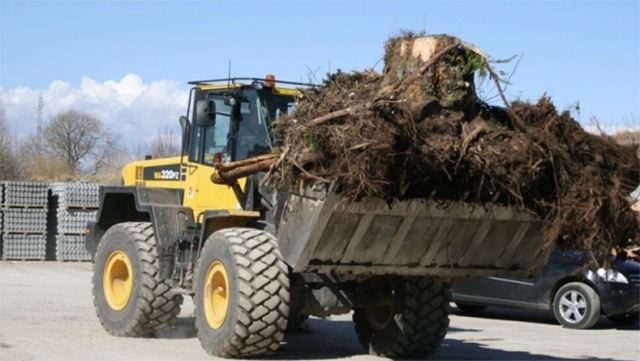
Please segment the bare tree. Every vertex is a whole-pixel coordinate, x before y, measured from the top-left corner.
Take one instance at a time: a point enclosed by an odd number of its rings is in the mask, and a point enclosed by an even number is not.
[[[159,158],[172,156],[176,156],[180,154],[180,146],[177,137],[171,128],[165,127],[164,130],[159,130],[155,138],[148,142],[140,141],[134,151],[135,155],[138,159],[149,156],[153,158]]]
[[[43,130],[43,138],[42,151],[46,154],[64,161],[77,171],[86,172],[93,174],[97,173],[101,167],[108,163],[108,159],[116,156],[121,150],[118,144],[117,136],[103,127],[101,121],[92,115],[75,110],[68,110],[57,114]]]
[[[11,132],[7,123],[4,108],[0,103],[0,180],[16,180],[20,179],[23,173],[23,169],[20,167],[20,163],[16,153],[17,143],[15,138]]]
[[[20,144],[18,150],[20,161],[24,169],[24,180],[43,181],[73,181],[76,177],[76,170],[67,162],[61,158],[55,157],[39,151],[39,144],[37,135],[33,133],[24,138]]]
[[[164,131],[158,130],[158,133],[156,137],[151,143],[151,153],[154,158],[173,156],[179,155],[180,147],[178,143],[177,138],[171,129],[165,127]]]
[[[76,168],[81,160],[89,156],[95,145],[99,140],[102,129],[100,122],[96,117],[73,110],[58,113],[53,119],[43,130],[43,151],[48,154],[64,160]]]

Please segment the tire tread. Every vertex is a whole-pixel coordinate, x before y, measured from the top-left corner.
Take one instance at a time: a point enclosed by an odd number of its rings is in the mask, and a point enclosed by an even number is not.
[[[118,336],[137,337],[150,336],[155,332],[168,328],[175,322],[180,311],[183,297],[173,291],[169,280],[163,280],[158,277],[159,262],[152,225],[148,222],[126,222],[113,226],[121,228],[127,233],[135,248],[140,261],[141,279],[138,301],[133,317],[125,322],[124,326],[117,328],[105,323],[101,315],[100,304],[97,300],[96,287],[94,287],[94,306],[103,326],[111,335]],[[95,266],[94,273],[94,286],[96,283],[96,277],[102,277],[102,270]],[[107,245],[101,241],[98,247],[98,251]]]
[[[224,235],[234,259],[237,268],[238,296],[236,315],[238,321],[234,327],[233,334],[230,339],[222,349],[212,349],[205,339],[198,333],[202,345],[207,352],[216,356],[233,358],[263,356],[274,352],[279,346],[284,336],[288,311],[289,285],[288,277],[282,277],[281,273],[287,268],[279,253],[275,238],[264,231],[245,228],[230,228],[219,231]],[[209,267],[198,262],[198,267]],[[205,248],[209,246],[208,241],[203,248],[203,254]]]
[[[393,358],[422,357],[429,355],[437,350],[446,335],[449,324],[450,300],[448,286],[435,281],[429,277],[403,277],[406,288],[405,308],[401,318],[401,331],[397,332],[391,339],[384,339],[384,345],[375,345],[367,326],[362,310],[356,309],[354,320],[359,341],[370,353],[379,356]]]

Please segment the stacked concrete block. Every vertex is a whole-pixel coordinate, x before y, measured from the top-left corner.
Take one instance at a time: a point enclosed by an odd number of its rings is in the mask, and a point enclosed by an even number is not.
[[[95,220],[99,203],[99,185],[87,183],[49,183],[1,181],[0,186],[0,258],[4,260],[42,260],[81,261],[90,260],[90,255],[85,248],[85,235],[87,222]]]
[[[0,259],[2,258],[4,250],[4,239],[3,235],[4,231],[3,224],[3,214],[4,212],[3,207],[2,209],[0,205]]]
[[[60,261],[91,261],[91,256],[87,251],[85,245],[85,234],[58,234],[56,237],[56,258]]]
[[[34,182],[19,182],[10,181],[5,182],[4,193],[4,203],[6,207],[23,207],[38,208],[47,207],[48,201],[48,195],[49,185],[48,183]]]
[[[26,234],[30,233],[43,234],[47,234],[47,208],[13,208],[9,207],[4,209],[3,214],[3,228],[5,233],[15,233]]]
[[[52,196],[57,197],[57,206],[60,208],[97,209],[99,205],[99,184],[85,183],[77,182],[79,183],[55,183],[51,184]]]
[[[3,224],[4,202],[4,194],[5,182],[0,182],[0,259],[2,258],[3,254],[4,245],[3,242],[3,235],[4,231]]]
[[[96,219],[97,210],[93,209],[60,208],[57,209],[57,234],[85,234],[87,223]]]
[[[33,182],[10,182],[3,183],[2,198],[2,242],[3,246],[2,259],[44,260],[46,256],[48,225],[47,219],[49,187],[47,183]]]
[[[81,261],[90,260],[91,256],[85,248],[84,243],[87,222],[95,220],[99,202],[99,185],[87,183],[54,183],[51,187],[57,216],[56,223],[57,232],[55,237],[56,249],[56,259],[63,261]]]
[[[45,260],[47,243],[46,240],[46,235],[30,233],[23,234],[8,233],[4,235],[3,242],[3,260]]]

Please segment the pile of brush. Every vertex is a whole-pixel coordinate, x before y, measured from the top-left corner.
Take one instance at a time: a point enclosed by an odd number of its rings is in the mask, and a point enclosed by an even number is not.
[[[640,241],[640,227],[636,213],[632,210],[629,195],[640,183],[640,163],[634,147],[617,144],[610,136],[589,134],[573,119],[568,111],[558,112],[551,100],[544,96],[535,104],[519,101],[508,104],[497,81],[497,88],[504,101],[505,107],[490,106],[479,100],[475,90],[474,72],[483,71],[494,80],[498,79],[485,54],[477,48],[454,37],[444,35],[420,37],[409,34],[388,41],[385,50],[385,67],[381,75],[371,71],[333,74],[320,88],[306,89],[296,112],[273,123],[272,134],[285,139],[284,145],[276,153],[219,169],[218,182],[224,182],[260,170],[268,170],[267,178],[270,185],[287,190],[301,179],[330,183],[334,190],[355,201],[372,197],[389,199],[427,198],[442,202],[461,201],[483,204],[490,203],[521,207],[543,218],[545,242],[554,242],[562,249],[588,249],[600,255],[609,255],[612,249],[628,247]]]

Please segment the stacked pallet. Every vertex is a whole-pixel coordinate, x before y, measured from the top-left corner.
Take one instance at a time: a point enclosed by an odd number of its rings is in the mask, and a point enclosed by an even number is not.
[[[41,260],[46,259],[48,224],[48,200],[49,188],[47,183],[31,182],[4,182],[2,193],[2,219],[1,228],[3,248],[2,259]]]
[[[99,188],[99,184],[81,183],[52,183],[52,190],[53,206],[56,210],[57,233],[55,238],[56,250],[56,259],[62,261],[81,261],[90,260],[91,256],[85,247],[85,235],[87,222],[95,220],[99,203],[99,198],[98,194]]]

